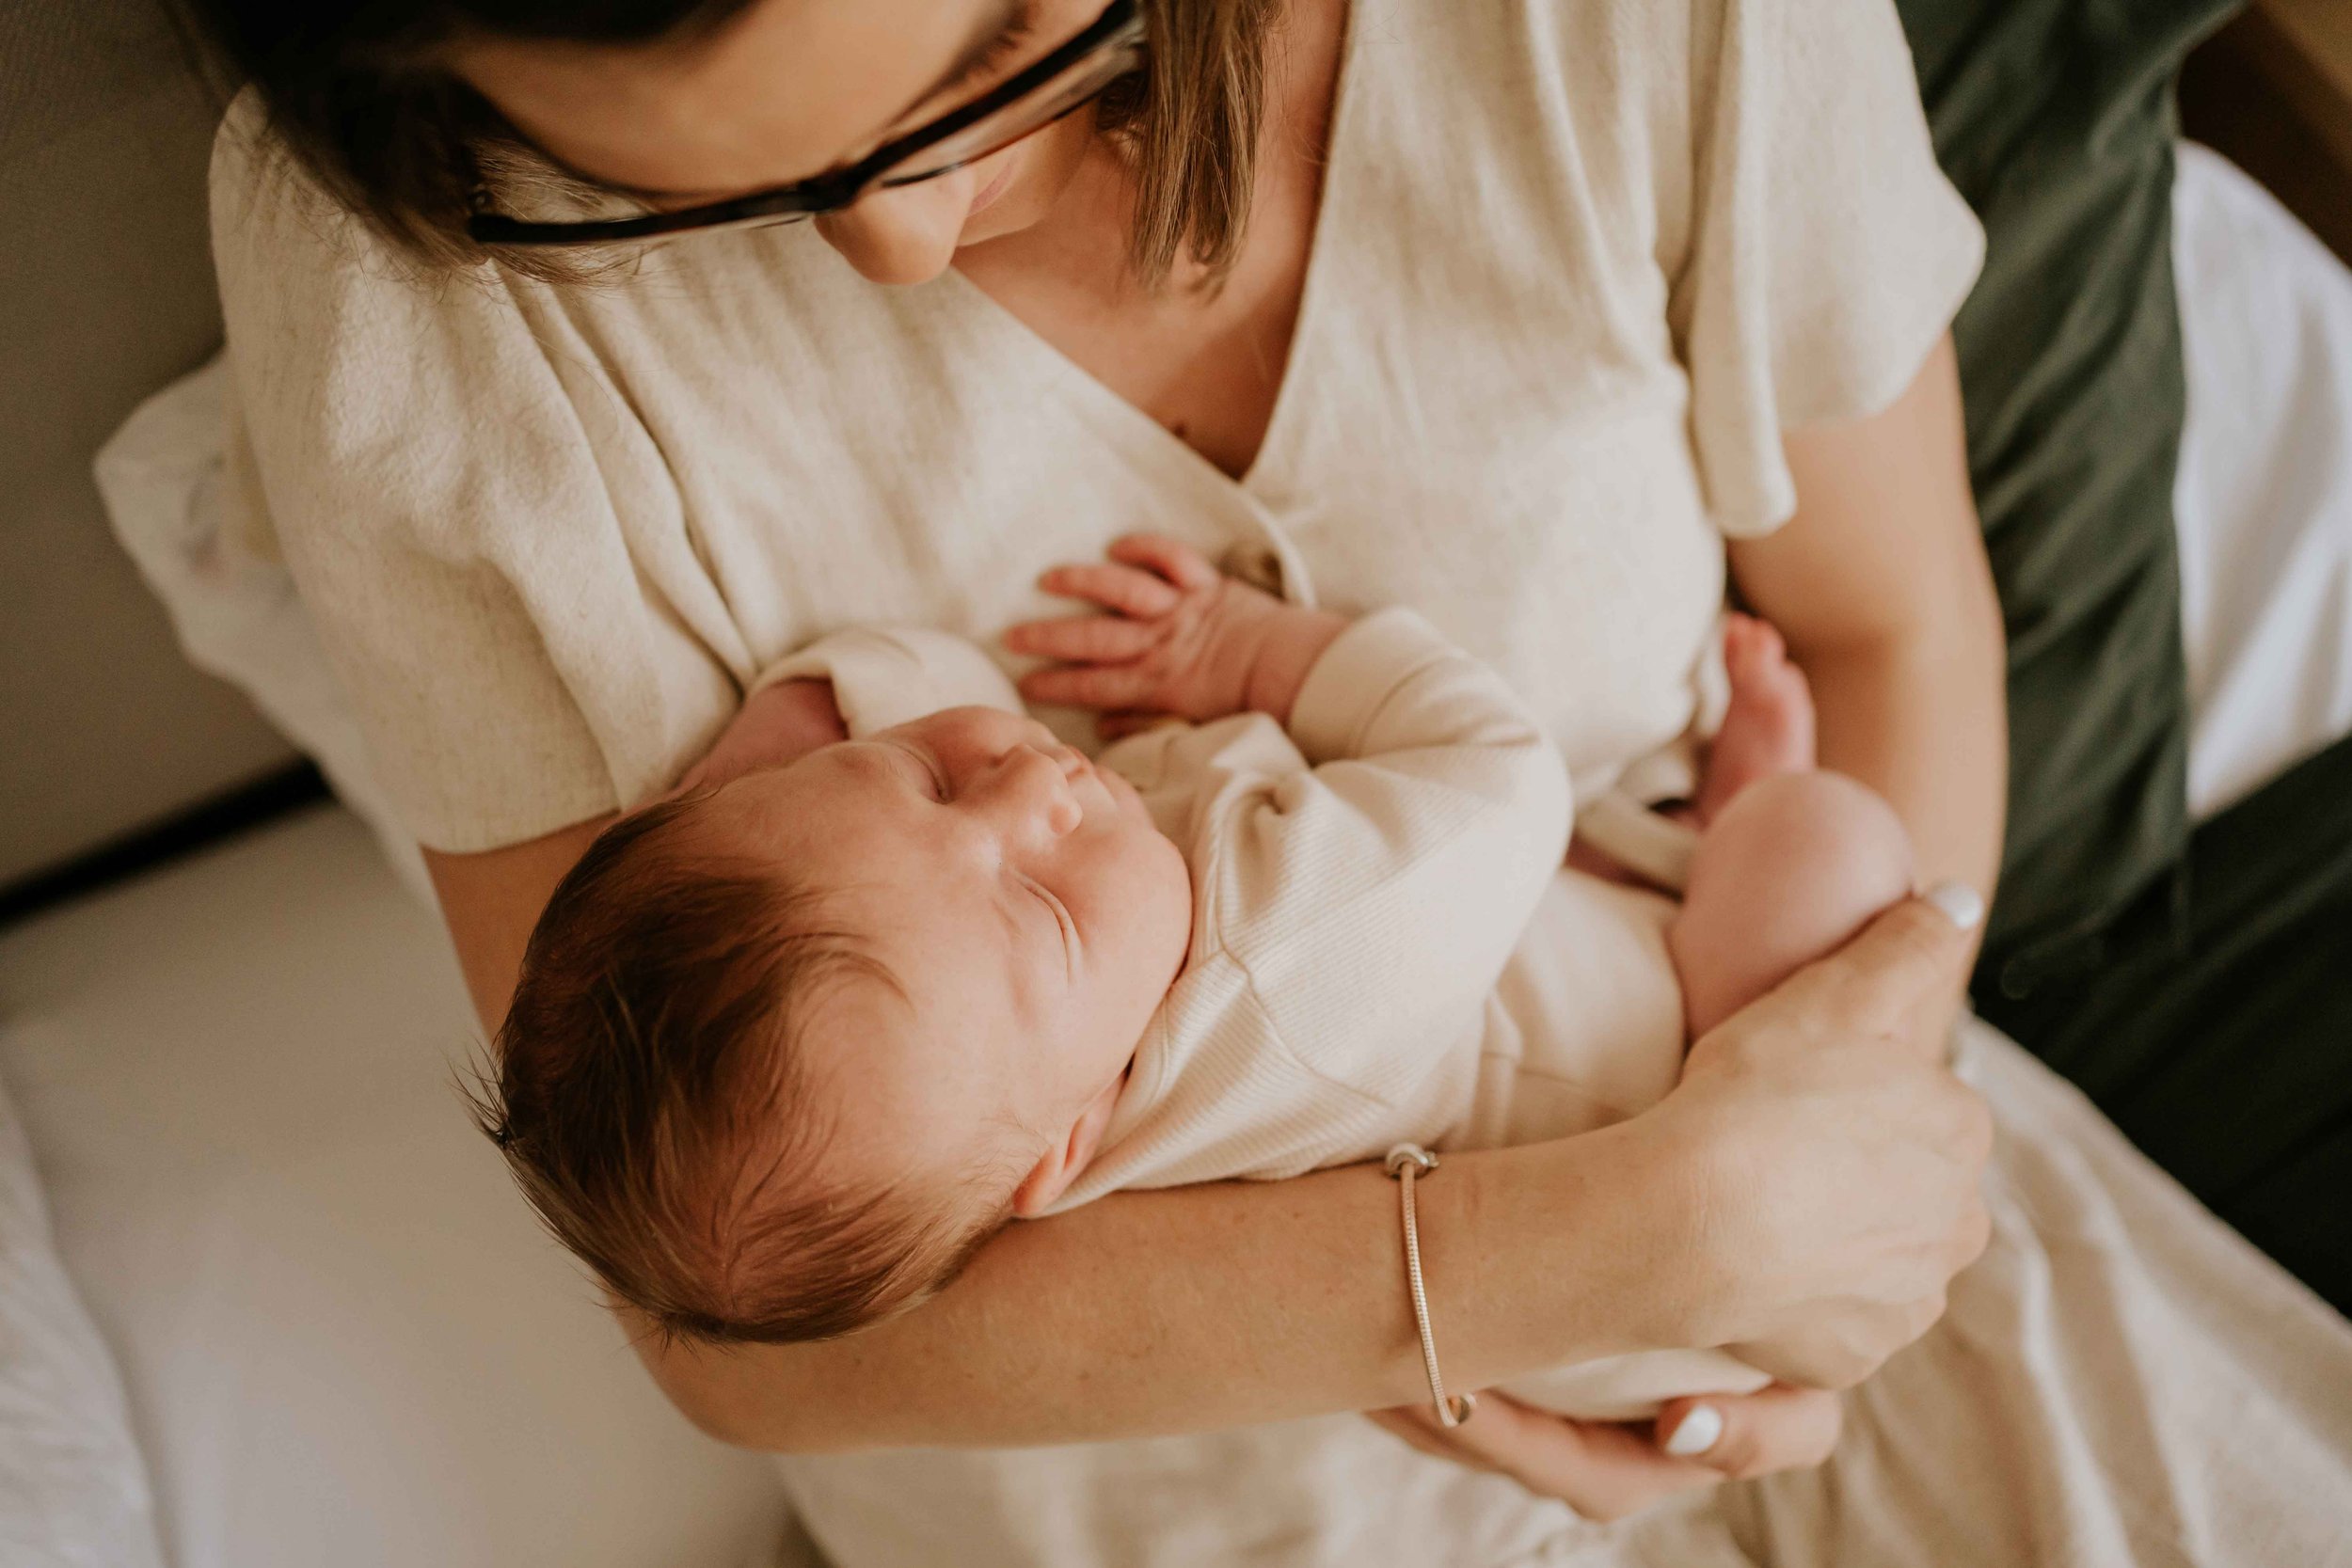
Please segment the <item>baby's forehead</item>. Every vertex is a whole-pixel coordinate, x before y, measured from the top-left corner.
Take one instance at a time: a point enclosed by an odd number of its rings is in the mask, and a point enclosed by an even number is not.
[[[714,845],[738,849],[753,845],[811,856],[854,832],[882,831],[905,811],[910,793],[880,747],[851,740],[824,746],[785,766],[755,769],[724,784],[707,799],[699,822]]]
[[[971,919],[989,919],[984,889],[955,871],[934,803],[917,793],[913,762],[898,761],[886,746],[847,741],[824,748],[791,765],[738,779],[710,797],[696,850],[772,866],[779,877],[826,902],[826,915],[868,933],[880,948],[934,948]]]

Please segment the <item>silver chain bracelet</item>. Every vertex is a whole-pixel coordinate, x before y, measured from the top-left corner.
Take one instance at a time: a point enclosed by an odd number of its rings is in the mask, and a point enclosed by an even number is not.
[[[1409,1290],[1436,1416],[1442,1428],[1451,1429],[1469,1419],[1476,1408],[1475,1397],[1468,1394],[1448,1397],[1444,1387],[1436,1347],[1421,1259],[1415,1199],[1416,1180],[1438,1169],[1438,1156],[1416,1144],[1399,1143],[1388,1152],[1383,1165],[1387,1175],[1400,1182],[1403,1231]]]

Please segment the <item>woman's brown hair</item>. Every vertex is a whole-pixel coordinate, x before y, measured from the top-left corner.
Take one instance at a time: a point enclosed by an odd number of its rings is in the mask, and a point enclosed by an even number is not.
[[[256,86],[275,134],[331,194],[412,258],[437,269],[466,268],[489,255],[465,232],[475,192],[530,159],[528,145],[492,104],[440,64],[445,45],[467,33],[625,46],[708,35],[750,8],[755,0],[362,0],[337,6],[308,0],[183,0],[198,27],[237,74]],[[1281,0],[1142,0],[1149,39],[1147,69],[1115,87],[1097,104],[1098,124],[1133,150],[1139,187],[1130,249],[1137,275],[1155,284],[1187,258],[1220,277],[1235,259],[1248,219],[1265,92],[1265,55]],[[497,254],[509,269],[555,282],[583,277],[581,263],[556,253],[516,248]]]

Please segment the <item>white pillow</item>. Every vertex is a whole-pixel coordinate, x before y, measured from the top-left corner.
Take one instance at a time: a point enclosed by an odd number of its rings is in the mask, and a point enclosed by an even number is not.
[[[29,1144],[0,1085],[0,1560],[14,1568],[163,1568],[145,1462],[131,1434],[125,1395],[114,1363],[57,1256]]]
[[[288,739],[315,761],[341,800],[369,826],[405,888],[429,906],[434,902],[419,848],[377,783],[364,737],[283,562],[277,557],[234,411],[225,357],[219,356],[143,403],[99,452],[94,472],[118,538],[168,612],[189,661],[240,688]]]

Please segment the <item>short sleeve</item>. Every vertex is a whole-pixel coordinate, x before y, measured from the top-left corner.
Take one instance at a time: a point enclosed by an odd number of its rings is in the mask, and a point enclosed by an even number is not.
[[[423,280],[323,192],[269,135],[250,93],[233,106],[215,144],[212,179],[214,236],[238,410],[273,536],[357,716],[383,788],[420,842],[451,853],[501,847],[635,802],[663,788],[724,723],[743,677],[693,635],[663,583],[676,580],[677,499],[656,450],[576,343],[550,341],[561,312],[528,312],[516,286],[492,270]]]
[[[1883,412],[1908,388],[1971,289],[1983,260],[1983,230],[1936,163],[1906,39],[1891,0],[1701,0],[1692,40],[1692,174],[1686,255],[1671,282],[1670,321],[1692,382],[1692,430],[1711,514],[1724,533],[1738,538],[1770,532],[1790,517],[1797,502],[1781,447],[1785,431]]]

